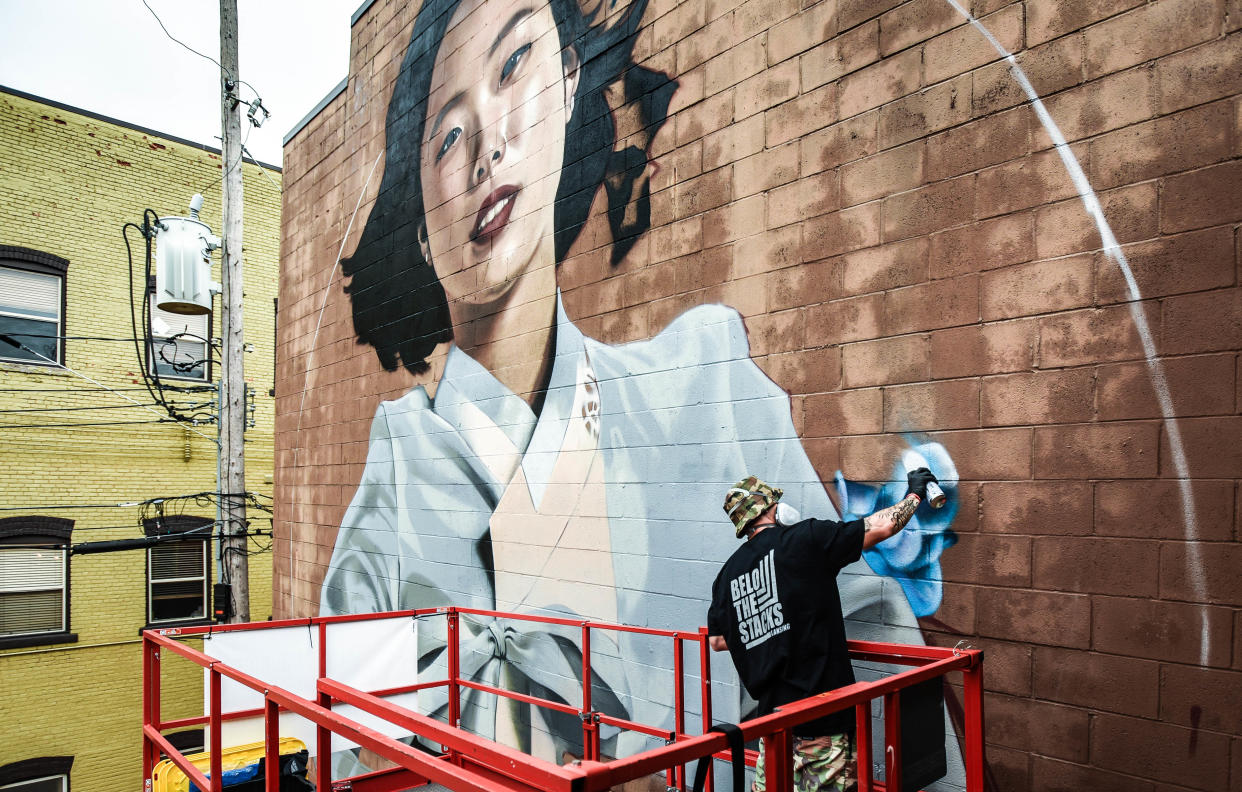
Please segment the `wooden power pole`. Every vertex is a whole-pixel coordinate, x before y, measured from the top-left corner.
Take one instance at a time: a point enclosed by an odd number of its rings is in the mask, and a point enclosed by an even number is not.
[[[244,432],[246,409],[243,357],[243,317],[242,238],[243,196],[237,0],[220,0],[220,39],[221,45],[223,190],[222,323],[222,369],[219,394],[220,457],[218,474],[225,537],[222,543],[222,563],[225,578],[231,585],[235,622],[250,621],[248,575]]]

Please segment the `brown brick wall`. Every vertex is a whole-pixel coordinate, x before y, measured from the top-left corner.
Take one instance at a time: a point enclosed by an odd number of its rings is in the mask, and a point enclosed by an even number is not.
[[[723,303],[741,312],[758,366],[791,394],[795,425],[820,476],[882,481],[908,432],[945,446],[960,473],[957,544],[943,554],[944,601],[922,625],[929,644],[969,642],[987,651],[988,757],[994,788],[1011,792],[1062,790],[1242,790],[1242,586],[1238,585],[1242,532],[1242,283],[1242,9],[1236,0],[973,0],[969,9],[1014,56],[1068,143],[1133,271],[1137,301],[1084,206],[1060,153],[1004,61],[946,0],[684,0],[651,0],[643,18],[634,60],[678,80],[666,122],[652,141],[651,226],[621,263],[611,266],[602,203],[557,274],[567,311],[585,333],[610,345],[650,337],[694,304]],[[384,143],[384,115],[418,5],[378,0],[355,25],[348,87],[286,145],[278,369],[276,614],[311,615],[341,519],[361,476],[373,409],[411,387],[411,376],[381,371],[370,347],[357,344],[336,258],[352,251],[377,192],[383,161],[362,191]],[[1157,382],[1167,383],[1167,412]]]

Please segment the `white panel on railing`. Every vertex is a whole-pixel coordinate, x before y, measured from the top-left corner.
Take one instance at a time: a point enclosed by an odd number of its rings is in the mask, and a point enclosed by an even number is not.
[[[327,627],[328,675],[338,681],[367,692],[417,683],[417,623],[413,618],[403,617],[334,624]],[[313,702],[318,671],[318,627],[302,626],[223,632],[204,637],[203,652],[229,666]],[[221,685],[222,712],[228,712],[263,707],[263,694],[226,678]],[[223,722],[222,741],[226,747],[261,741],[264,737],[262,717]],[[313,756],[316,752],[316,726],[297,715],[281,713],[280,736],[301,738]],[[346,706],[337,705],[336,712],[390,736],[401,737],[409,734],[389,723]],[[413,710],[418,705],[416,692],[388,698],[392,702]],[[209,712],[210,672],[204,670],[204,715]],[[333,754],[357,747],[354,743],[334,737]]]

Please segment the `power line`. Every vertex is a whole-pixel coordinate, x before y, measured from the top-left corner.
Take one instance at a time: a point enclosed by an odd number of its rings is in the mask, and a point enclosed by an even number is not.
[[[13,429],[71,428],[86,427],[102,427],[165,424],[174,424],[179,422],[171,418],[131,421],[101,422],[82,422],[35,424],[0,424],[0,430]]]
[[[171,421],[175,422],[175,419],[166,419],[152,408],[143,406],[136,400],[115,391],[102,383],[63,364],[37,352],[27,347],[6,334],[0,334],[0,340],[34,355],[51,364],[81,378],[86,380],[99,387],[113,392],[128,401],[160,416],[160,423]],[[216,439],[187,425],[186,429],[207,438],[213,443],[217,443]],[[34,428],[62,428],[49,425],[49,427],[31,427]],[[1,428],[23,428],[14,426]],[[132,283],[131,285],[131,299],[132,297]],[[151,420],[145,423],[153,423]],[[152,398],[156,397],[151,393]],[[126,243],[128,248],[128,239]]]
[[[130,531],[143,526],[139,521],[132,524],[113,526],[81,526],[75,525],[72,530],[74,534],[85,531]],[[179,536],[191,534],[200,534],[205,531],[209,531],[223,524],[219,521],[214,521],[201,526],[172,533],[155,534],[159,536]],[[271,529],[257,529],[244,532],[248,536],[271,536]]]
[[[143,4],[155,19],[167,37],[190,52],[215,64],[220,70],[226,74],[229,80],[246,86],[258,96],[259,92],[251,85],[243,80],[239,80],[221,65],[219,61],[191,47],[172,35],[153,8],[144,0],[142,0]]]
[[[61,335],[11,332],[7,334],[14,337],[50,339],[63,340],[107,341],[130,343],[133,340],[127,337],[123,338],[119,338],[100,336],[69,336]]]
[[[221,171],[220,175],[207,184],[204,188],[198,191],[200,193],[205,193],[223,180],[236,169],[241,167],[244,162],[244,157],[239,155],[235,163],[227,167],[221,166]],[[246,133],[241,143],[241,148],[245,151],[246,144],[254,125],[246,128]],[[215,136],[216,139],[221,141],[221,153],[223,157],[224,142],[222,136]],[[266,170],[260,166],[260,171]],[[258,160],[254,160],[257,164]]]
[[[221,496],[253,498],[257,506],[257,499],[273,500],[272,496],[267,494],[253,491],[234,493],[226,493],[215,491],[201,491],[194,493],[164,496],[115,503],[95,504],[76,504],[6,507],[0,507],[0,511],[36,511],[73,509],[128,508],[160,505],[166,503],[199,499],[208,499]],[[266,511],[267,507],[259,506]]]
[[[37,512],[57,510],[80,509],[119,508],[131,508],[141,505],[140,501],[133,502],[102,504],[79,504],[0,507],[0,512],[17,511]]]
[[[200,528],[174,533],[147,535],[142,537],[77,543],[67,546],[71,555],[94,554],[145,549],[158,545],[187,541],[210,541],[210,534],[206,536],[197,533],[205,528],[209,529],[215,526],[208,525]],[[227,547],[224,550],[249,556],[272,551],[272,541],[265,545],[255,541],[253,537],[265,535],[259,531],[234,534],[247,537],[258,549]]]
[[[273,187],[278,193],[282,192],[282,188],[269,175],[266,168],[259,166],[260,172],[264,177]],[[258,161],[253,154],[253,153],[248,150],[244,141],[241,147],[243,152],[250,155],[250,158],[257,163]],[[247,132],[247,141],[249,134],[249,129]]]
[[[39,412],[84,411],[109,410],[116,409],[133,409],[136,405],[124,404],[114,404],[112,405],[84,406],[76,407],[50,407],[34,408],[0,409],[0,414],[31,413]],[[142,407],[155,406],[154,404],[141,404]]]
[[[134,392],[144,392],[148,389],[144,387],[118,388],[80,387],[66,387],[64,388],[0,388],[0,393],[83,393],[96,394]],[[214,392],[216,387],[208,385],[182,386],[167,385],[164,389],[187,393]]]
[[[74,533],[81,531],[126,530],[132,530],[137,527],[141,527],[139,523],[132,523],[134,524],[115,526],[81,526],[75,525],[72,529]]]
[[[175,37],[170,33],[158,15],[145,0],[142,0],[143,4],[155,19],[167,37],[190,52],[211,62],[223,71],[227,73],[223,66],[215,59],[191,47]]]
[[[109,405],[67,407],[50,407],[7,409],[0,409],[0,415],[13,415],[35,413],[49,413],[118,410],[133,410],[137,406],[146,407],[155,405],[139,405],[113,404]],[[211,403],[201,403],[177,404],[179,410],[193,414],[197,411],[202,411],[205,416],[201,420],[206,423],[212,420],[209,409]],[[166,423],[173,419],[154,420],[147,419],[143,421],[130,423]],[[0,426],[41,426],[33,424],[11,424],[5,423]],[[72,425],[89,425],[76,423]]]
[[[147,535],[141,537],[74,543],[35,543],[23,542],[11,546],[24,548],[68,550],[71,555],[95,554],[142,549],[157,545],[187,541],[209,541],[213,538],[211,534],[203,535],[201,531],[213,529],[217,525],[213,523],[201,527],[179,532]],[[244,554],[248,556],[262,554],[273,551],[273,543],[271,537],[265,545],[257,538],[273,536],[272,530],[257,529],[236,534],[247,538],[251,544],[255,544],[256,550],[227,547],[226,551]]]
[[[73,526],[73,532],[76,533],[82,531],[111,530],[132,530],[141,526],[141,522],[136,522],[132,524],[121,526]],[[214,527],[215,523],[211,523],[204,526],[192,529],[194,531],[200,531],[204,528]],[[189,529],[180,533],[190,533]]]

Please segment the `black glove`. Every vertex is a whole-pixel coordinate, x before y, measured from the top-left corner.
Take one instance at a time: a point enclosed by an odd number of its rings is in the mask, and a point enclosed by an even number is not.
[[[927,501],[927,484],[937,482],[936,478],[927,467],[921,467],[910,471],[907,474],[908,489],[907,494],[913,493],[919,497],[921,501]]]

